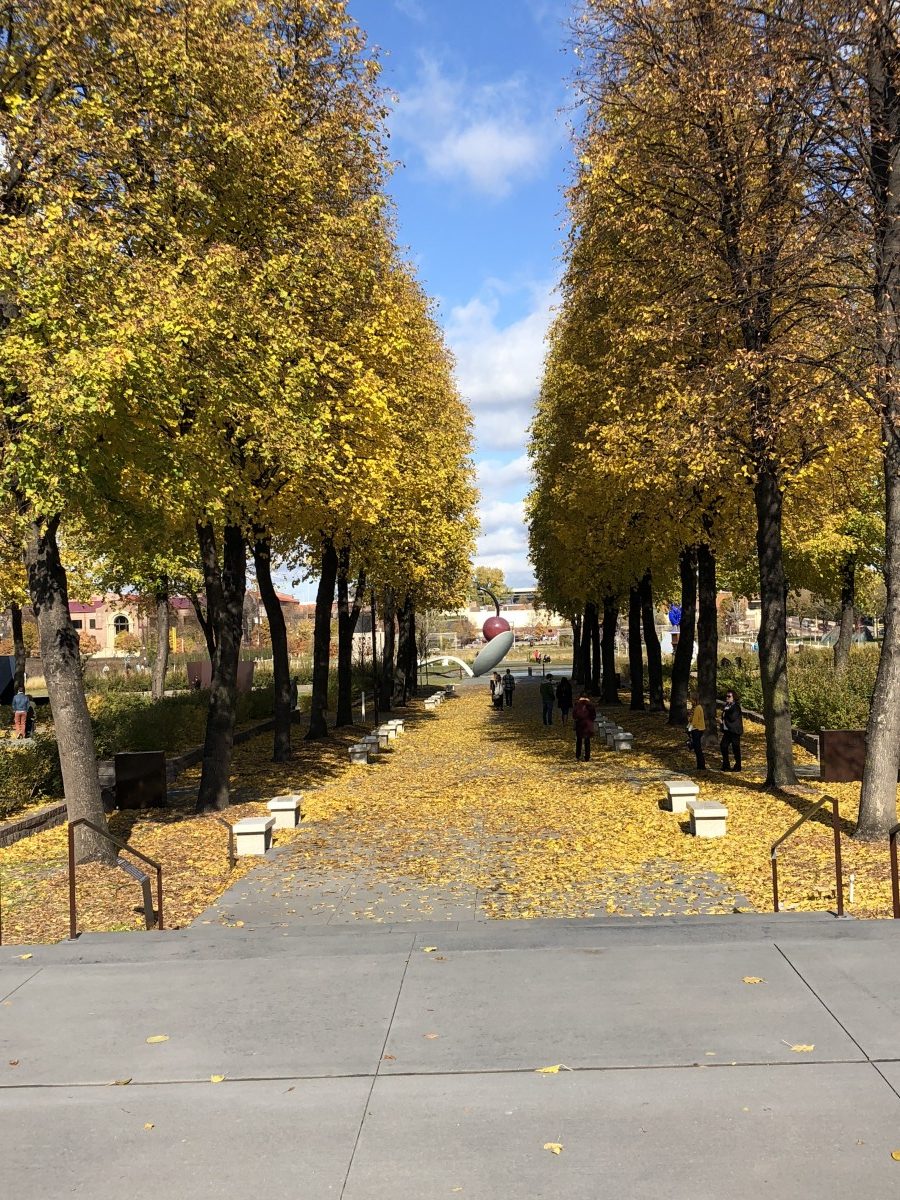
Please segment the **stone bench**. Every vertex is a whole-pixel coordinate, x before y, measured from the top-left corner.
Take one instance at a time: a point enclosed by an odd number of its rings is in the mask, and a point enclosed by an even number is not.
[[[358,743],[349,747],[349,757],[351,764],[368,764],[369,747],[364,743]]]
[[[397,736],[397,731],[395,725],[388,723],[379,727],[374,731],[379,737],[386,735],[389,743],[395,741]]]
[[[726,836],[726,826],[728,811],[726,807],[714,801],[695,801],[688,801],[687,808],[690,814],[690,821],[691,833],[695,836],[701,838],[714,838]]]
[[[624,733],[624,731],[620,726],[614,725],[607,725],[605,738],[607,747],[611,749],[615,747],[615,737],[619,734]]]
[[[366,747],[367,751],[370,753],[377,753],[381,748],[381,741],[376,734],[372,734],[363,738],[360,744]]]
[[[235,851],[237,856],[263,855],[271,847],[272,833],[275,823],[275,816],[268,817],[252,817],[241,819],[233,825]]]
[[[386,726],[394,728],[398,736],[404,733],[405,728],[403,719],[393,719],[386,722]]]
[[[391,740],[387,729],[379,727],[369,736],[377,738],[379,750],[386,750],[388,747],[390,739]]]
[[[299,824],[301,817],[302,794],[286,794],[272,798],[267,805],[268,812],[275,818],[275,829],[293,829]]]
[[[625,731],[614,734],[613,741],[613,746],[616,751],[631,751],[633,748],[633,734]]]
[[[688,801],[697,801],[699,797],[699,785],[693,781],[688,779],[664,780],[667,794],[666,808],[673,813],[682,813],[687,812]]]

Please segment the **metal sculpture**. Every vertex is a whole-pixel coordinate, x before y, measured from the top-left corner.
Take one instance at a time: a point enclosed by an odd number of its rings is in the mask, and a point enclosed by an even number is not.
[[[472,674],[478,677],[496,668],[514,645],[514,634],[508,621],[500,615],[500,603],[490,588],[476,583],[476,589],[479,595],[488,595],[494,603],[496,612],[494,616],[488,617],[483,626],[482,631],[486,644],[478,654],[472,666]]]

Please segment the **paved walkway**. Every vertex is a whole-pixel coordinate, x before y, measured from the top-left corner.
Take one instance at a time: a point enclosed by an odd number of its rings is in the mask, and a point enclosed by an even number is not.
[[[591,764],[575,763],[571,724],[546,729],[540,724],[539,678],[520,677],[513,709],[491,713],[485,680],[475,680],[456,685],[464,700],[445,704],[437,716],[415,715],[397,753],[388,754],[331,789],[353,797],[345,807],[333,805],[327,819],[306,821],[294,842],[270,852],[265,863],[224,894],[196,923],[284,928],[369,922],[390,924],[439,920],[454,924],[528,914],[527,876],[531,846],[558,838],[567,843],[581,831],[588,840],[612,832],[606,823],[575,808],[601,789],[615,788],[622,824],[636,824],[629,802],[643,811],[665,792],[660,782],[685,768],[655,761],[650,765],[596,748]],[[614,911],[622,915],[660,916],[749,911],[752,903],[715,870],[699,869],[653,854],[620,870],[591,871],[554,893],[552,873],[535,881],[536,912],[588,918]],[[434,864],[442,882],[423,884],[420,875],[403,872],[403,862]],[[680,755],[682,736],[672,730],[673,757]],[[630,714],[623,708],[620,718],[627,726]],[[520,835],[525,827],[535,840]]]
[[[500,922],[454,930],[438,926],[267,929],[205,927],[169,934],[86,936],[76,944],[0,949],[0,1164],[15,1200],[83,1195],[95,1200],[209,1200],[255,1196],[269,1200],[427,1200],[456,1196],[490,1200],[595,1200],[599,1195],[641,1200],[837,1200],[896,1196],[900,1175],[900,1037],[900,928],[895,923],[747,916],[658,921]]]

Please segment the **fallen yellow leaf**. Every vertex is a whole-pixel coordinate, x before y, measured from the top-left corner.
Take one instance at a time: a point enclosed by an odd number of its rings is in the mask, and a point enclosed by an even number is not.
[[[564,1064],[557,1064],[536,1069],[535,1073],[544,1074],[558,1074],[562,1070],[571,1071],[571,1069]]]
[[[433,1033],[428,1033],[423,1036],[427,1039],[432,1040],[436,1039],[440,1036],[436,1033],[432,1032]]]
[[[146,1038],[146,1044],[154,1044],[166,1042],[170,1039],[168,1035],[154,1035]]]
[[[217,1075],[215,1074],[210,1076],[210,1082],[215,1084],[223,1082],[225,1079],[225,1075]]]
[[[144,1124],[144,1129],[147,1130],[151,1130],[155,1127],[153,1123],[149,1122],[148,1122]]]
[[[21,960],[27,960],[33,957],[32,953],[25,953],[18,956]]]
[[[132,1077],[128,1077],[126,1078],[118,1079],[114,1081],[114,1086],[125,1086],[131,1083]]]
[[[900,1162],[900,1149],[892,1151],[891,1158],[895,1161]]]
[[[762,984],[766,982],[766,980],[760,977],[750,976],[743,977],[742,983],[751,985],[754,984]]]
[[[794,1044],[789,1046],[794,1053],[807,1053],[812,1052],[815,1048],[814,1044]]]
[[[423,953],[432,953],[437,951],[438,947],[434,946],[428,946],[423,948]]]
[[[543,1148],[553,1154],[560,1155],[563,1149],[563,1144],[549,1142],[544,1144]]]

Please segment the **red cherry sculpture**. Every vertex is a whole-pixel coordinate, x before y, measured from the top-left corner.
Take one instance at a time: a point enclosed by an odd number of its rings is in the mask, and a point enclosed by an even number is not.
[[[499,616],[495,615],[488,618],[485,622],[482,630],[485,641],[488,642],[500,634],[509,631],[511,627],[507,620]]]

